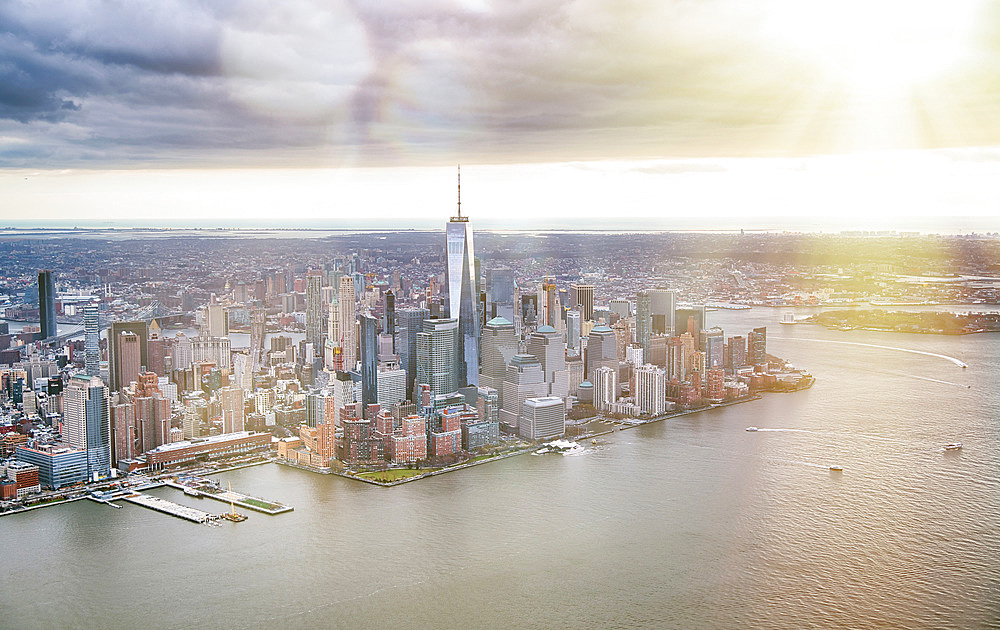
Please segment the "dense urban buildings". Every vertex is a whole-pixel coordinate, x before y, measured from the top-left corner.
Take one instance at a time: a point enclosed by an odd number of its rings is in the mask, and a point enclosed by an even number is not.
[[[108,245],[121,262],[107,269],[79,254],[72,270],[40,257],[53,270],[26,270],[4,314],[52,312],[69,321],[70,337],[44,342],[40,328],[0,335],[0,371],[8,432],[3,443],[7,459],[37,467],[40,487],[53,488],[125,473],[255,453],[240,446],[202,448],[203,443],[228,444],[226,436],[259,435],[276,439],[284,461],[312,468],[354,471],[445,464],[567,434],[579,435],[593,417],[640,422],[675,412],[747,399],[759,391],[796,387],[803,377],[768,355],[766,328],[723,330],[712,317],[716,308],[744,308],[737,300],[752,301],[748,286],[772,293],[777,285],[764,267],[712,266],[711,257],[651,263],[642,244],[652,237],[632,235],[637,246],[606,257],[607,236],[591,235],[595,246],[575,235],[551,235],[546,249],[530,239],[513,241],[489,233],[473,235],[469,219],[460,211],[445,224],[445,243],[433,235],[390,233],[384,240],[345,234],[319,244],[307,239],[228,251],[226,242],[173,240],[174,254],[159,267],[129,257],[127,240]],[[671,247],[681,250],[690,239],[713,241],[713,236],[677,236]],[[28,302],[38,290],[37,311]],[[184,454],[170,447],[186,442]],[[714,279],[694,283],[692,275]]]

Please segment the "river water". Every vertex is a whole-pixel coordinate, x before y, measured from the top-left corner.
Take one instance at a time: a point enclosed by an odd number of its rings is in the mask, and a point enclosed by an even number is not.
[[[991,627],[1000,623],[1000,334],[953,337],[828,330],[812,325],[780,326],[781,309],[711,313],[712,321],[734,335],[767,324],[768,350],[810,370],[818,379],[813,388],[603,436],[581,456],[522,456],[387,489],[269,464],[218,475],[239,490],[294,505],[295,512],[273,517],[251,512],[246,523],[200,526],[128,504],[120,511],[86,501],[0,518],[6,580],[0,591],[0,627],[315,628],[467,628]],[[223,505],[161,488],[152,494],[214,512]],[[963,441],[962,451],[944,452],[944,443]],[[968,363],[964,370],[947,357]]]

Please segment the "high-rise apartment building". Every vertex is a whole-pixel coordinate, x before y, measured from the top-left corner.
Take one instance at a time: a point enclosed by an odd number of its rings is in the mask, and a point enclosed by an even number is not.
[[[343,366],[343,370],[354,370],[357,360],[356,313],[355,309],[356,299],[354,281],[351,276],[345,276],[340,279],[340,285],[338,291],[338,324],[340,336],[339,343],[341,350]]]
[[[648,291],[642,290],[637,293],[636,298],[635,340],[641,347],[643,351],[643,356],[650,357],[650,352],[649,341],[652,331],[651,297]]]
[[[767,364],[766,342],[766,327],[753,328],[748,337],[749,363],[753,365]]]
[[[313,348],[317,353],[321,349],[322,333],[322,317],[323,305],[321,296],[322,282],[321,270],[310,270],[306,277],[306,343],[313,343]]]
[[[49,270],[42,270],[38,272],[38,286],[39,308],[41,335],[44,339],[58,335],[57,328],[55,308],[55,291],[53,271]]]
[[[459,179],[458,213],[452,217],[446,227],[446,255],[447,264],[445,278],[448,317],[456,321],[458,340],[456,348],[458,387],[478,386],[480,329],[477,304],[479,296],[474,258],[473,232],[467,217],[461,216],[460,183]]]
[[[618,395],[617,370],[607,366],[602,366],[594,370],[591,381],[594,388],[594,407],[599,411],[609,411],[613,403],[617,401]]]
[[[636,385],[635,400],[642,413],[654,415],[660,415],[665,411],[666,389],[666,376],[665,371],[651,364],[646,364],[635,369],[635,381]]]

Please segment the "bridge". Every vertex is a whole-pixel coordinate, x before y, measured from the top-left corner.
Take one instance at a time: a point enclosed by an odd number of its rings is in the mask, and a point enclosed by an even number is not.
[[[148,324],[155,320],[161,328],[168,324],[181,321],[189,314],[181,311],[169,312],[158,301],[154,302],[140,310],[132,319],[122,321],[144,321]],[[84,335],[83,322],[81,318],[77,321],[66,321],[58,323],[81,326],[80,329],[44,339],[42,343],[49,347],[57,347],[69,340]],[[111,320],[99,316],[99,331],[103,331],[110,327]]]

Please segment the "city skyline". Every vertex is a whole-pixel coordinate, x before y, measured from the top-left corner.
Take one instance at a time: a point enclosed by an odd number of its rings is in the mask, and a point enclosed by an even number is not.
[[[350,216],[397,227],[429,228],[450,201],[444,183],[456,163],[467,165],[469,202],[484,229],[581,223],[590,228],[710,229],[715,226],[785,229],[888,228],[950,232],[986,229],[1000,197],[992,183],[1000,174],[1000,126],[992,115],[1000,96],[992,71],[998,62],[997,2],[967,0],[940,7],[933,3],[799,3],[771,0],[746,7],[731,2],[679,3],[494,5],[484,2],[431,2],[382,7],[301,1],[274,7],[221,6],[181,1],[150,6],[7,3],[0,11],[6,33],[0,97],[0,207],[6,220],[131,222],[137,220],[280,223],[286,219],[339,226]],[[940,221],[943,213],[970,220]]]

